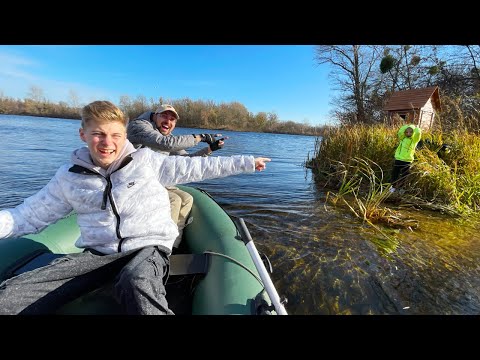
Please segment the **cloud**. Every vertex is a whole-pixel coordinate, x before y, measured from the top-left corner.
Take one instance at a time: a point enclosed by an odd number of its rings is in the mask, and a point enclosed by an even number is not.
[[[32,60],[12,53],[0,52],[0,76],[9,78],[10,77],[14,79],[20,79],[32,81],[36,80],[37,77],[26,71],[22,70],[22,67],[37,67],[40,65]]]
[[[69,102],[71,89],[77,94],[80,103],[86,103],[93,100],[102,99],[116,101],[113,96],[109,91],[84,85],[80,83],[64,81],[45,77],[39,75],[44,65],[31,58],[7,51],[0,51],[0,90],[4,96],[20,99],[26,98],[32,86],[36,86],[42,90],[47,100],[54,102],[64,101]]]

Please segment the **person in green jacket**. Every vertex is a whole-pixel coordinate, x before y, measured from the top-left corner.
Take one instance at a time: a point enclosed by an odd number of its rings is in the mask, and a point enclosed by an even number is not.
[[[389,192],[394,192],[396,187],[398,187],[402,185],[406,176],[408,175],[411,164],[414,159],[414,155],[416,147],[421,138],[421,129],[417,126],[412,124],[402,125],[397,134],[400,142],[395,153],[395,159],[391,177],[391,181],[392,187]]]

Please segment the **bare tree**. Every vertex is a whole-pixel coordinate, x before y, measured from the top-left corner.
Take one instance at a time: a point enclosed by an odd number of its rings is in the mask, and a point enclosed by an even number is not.
[[[380,69],[384,75],[387,69],[389,77],[384,78],[387,84],[396,83],[395,88],[399,90],[439,85],[444,93],[457,96],[474,95],[479,91],[480,79],[480,46],[476,45],[447,46],[443,45],[401,45],[399,46],[386,46]],[[393,59],[393,63],[387,61],[389,57]],[[389,66],[381,68],[388,63]]]
[[[340,92],[340,96],[344,110],[340,111],[344,113],[345,107],[350,109],[354,116],[356,122],[366,123],[372,121],[368,117],[365,110],[365,105],[366,99],[370,90],[370,82],[374,66],[377,62],[380,55],[377,46],[371,45],[318,45],[315,50],[315,59],[320,64],[329,64],[333,67],[330,76]]]
[[[40,87],[33,85],[31,85],[28,92],[27,97],[28,98],[36,102],[45,102],[46,100],[43,89],[40,88]]]
[[[78,95],[75,90],[71,89],[69,91],[69,105],[74,108],[79,108],[80,106],[79,96]]]
[[[472,71],[471,71],[474,76],[476,76],[477,80],[480,80],[480,72],[479,68],[480,56],[480,46],[478,45],[473,46],[471,45],[466,45],[466,47],[470,56],[473,66]]]

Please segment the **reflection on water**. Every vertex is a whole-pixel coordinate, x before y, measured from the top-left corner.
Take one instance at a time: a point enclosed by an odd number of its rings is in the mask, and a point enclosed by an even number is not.
[[[309,153],[313,151],[315,138],[302,136],[224,132],[229,138],[224,148],[214,155],[251,154],[255,156],[267,156],[273,158],[263,173],[247,174],[193,184],[209,192],[230,214],[244,218],[258,249],[269,257],[273,266],[272,278],[280,294],[288,298],[287,311],[292,314],[478,314],[480,310],[480,239],[478,224],[460,221],[426,211],[409,210],[407,215],[419,221],[418,229],[386,230],[392,239],[387,240],[375,230],[347,212],[325,205],[325,192],[313,183],[311,173],[301,165]],[[71,120],[0,116],[0,137],[6,141],[0,142],[0,208],[14,206],[46,184],[60,165],[69,159],[70,151],[84,144],[78,139],[78,121]],[[191,134],[211,131],[198,129],[176,128],[175,134]],[[200,142],[198,148],[206,145]]]

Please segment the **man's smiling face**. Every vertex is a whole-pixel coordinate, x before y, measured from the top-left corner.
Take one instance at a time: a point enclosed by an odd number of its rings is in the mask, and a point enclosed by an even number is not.
[[[171,133],[174,129],[176,125],[177,119],[174,113],[170,111],[166,111],[164,112],[155,114],[155,123],[158,129],[162,135],[166,136],[171,134]]]

